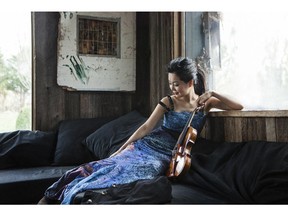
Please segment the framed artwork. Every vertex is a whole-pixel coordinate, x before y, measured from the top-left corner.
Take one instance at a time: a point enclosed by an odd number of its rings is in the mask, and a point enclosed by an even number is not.
[[[136,73],[136,12],[61,12],[59,24],[58,49],[57,83],[65,89],[78,91],[135,91]]]

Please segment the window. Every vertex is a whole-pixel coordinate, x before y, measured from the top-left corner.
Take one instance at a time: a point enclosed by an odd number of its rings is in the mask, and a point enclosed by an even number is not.
[[[3,10],[0,15],[1,30],[0,51],[0,123],[0,132],[4,132],[23,129],[31,129],[31,53],[31,12],[25,12],[17,11],[17,18],[13,19],[10,19],[11,15],[11,10]]]
[[[84,54],[92,55],[118,57],[120,52],[119,51],[119,19],[88,18],[79,16],[78,19],[78,51],[79,55]]]
[[[211,60],[212,76],[212,88],[217,91],[222,92],[226,92],[238,98],[248,110],[288,110],[288,99],[287,95],[288,89],[288,29],[285,27],[288,22],[288,13],[281,13],[263,12],[259,11],[250,13],[233,11],[232,13],[227,12],[221,13],[219,17],[220,39],[220,49],[217,53],[217,46],[211,46],[213,39],[210,42],[210,57],[215,61],[220,55],[221,64],[213,64]],[[213,33],[213,29],[210,29],[210,33]]]

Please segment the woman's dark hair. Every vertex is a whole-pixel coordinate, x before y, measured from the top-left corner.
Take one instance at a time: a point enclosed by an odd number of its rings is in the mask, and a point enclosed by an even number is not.
[[[187,57],[179,57],[170,61],[170,62],[167,69],[168,73],[175,73],[183,82],[187,83],[191,80],[194,80],[194,89],[196,94],[200,95],[204,93],[206,88],[205,83],[205,73],[197,67],[197,66],[196,62],[191,59]]]

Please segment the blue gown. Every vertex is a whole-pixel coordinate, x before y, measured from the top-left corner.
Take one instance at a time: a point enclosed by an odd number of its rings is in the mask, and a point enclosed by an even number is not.
[[[113,157],[87,163],[79,166],[66,172],[60,179],[53,184],[45,191],[45,195],[47,198],[60,200],[62,204],[68,204],[72,202],[76,194],[87,190],[106,188],[116,184],[123,184],[142,179],[151,179],[161,175],[164,175],[169,166],[172,155],[172,151],[174,148],[178,138],[175,134],[180,134],[185,126],[191,112],[176,112],[171,110],[165,113],[162,126],[154,130],[149,134],[142,138],[136,141],[118,154]],[[195,114],[192,123],[192,127],[196,129],[199,134],[203,127],[205,122],[206,116],[201,110]]]

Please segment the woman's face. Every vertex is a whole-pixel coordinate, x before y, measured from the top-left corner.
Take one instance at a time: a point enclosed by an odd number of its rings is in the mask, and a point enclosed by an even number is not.
[[[168,76],[169,86],[174,96],[175,95],[177,97],[181,97],[187,95],[189,93],[191,85],[190,86],[190,82],[186,83],[180,79],[177,75],[173,73],[169,73]]]

